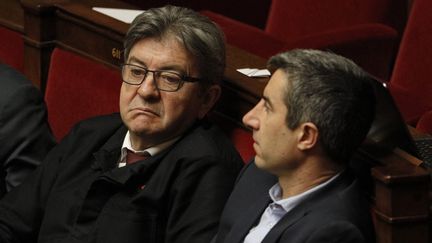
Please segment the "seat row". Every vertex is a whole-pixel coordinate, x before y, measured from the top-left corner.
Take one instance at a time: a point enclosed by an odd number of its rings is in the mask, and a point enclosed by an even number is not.
[[[337,0],[325,1],[304,0],[306,1],[272,0],[266,24],[263,29],[247,24],[213,11],[206,10],[201,11],[221,26],[226,35],[228,43],[246,50],[262,57],[267,58],[281,51],[296,48],[311,48],[329,50],[350,58],[383,82],[387,83],[392,94],[406,122],[424,132],[432,133],[431,113],[432,107],[432,100],[429,95],[432,91],[432,47],[428,44],[432,42],[432,29],[430,25],[432,18],[428,10],[432,8],[432,2],[427,0],[403,1],[374,0],[356,1]]]

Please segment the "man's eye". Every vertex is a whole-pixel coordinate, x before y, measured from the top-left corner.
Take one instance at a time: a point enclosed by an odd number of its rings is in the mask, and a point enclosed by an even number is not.
[[[145,71],[141,69],[136,68],[132,68],[130,71],[133,76],[143,76],[145,75]]]
[[[270,107],[270,105],[265,101],[264,100],[264,104],[263,107],[264,105],[264,110],[267,112],[271,110]]]
[[[263,107],[264,111],[268,111],[269,109],[268,104],[265,99],[261,98],[262,99],[258,102],[262,105],[260,106]]]
[[[177,83],[181,81],[181,79],[179,75],[172,73],[162,73],[161,72],[160,77],[164,82],[171,83]]]

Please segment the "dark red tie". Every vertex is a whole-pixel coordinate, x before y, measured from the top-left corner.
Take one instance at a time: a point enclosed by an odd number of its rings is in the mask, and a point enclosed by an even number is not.
[[[144,160],[150,157],[151,155],[147,152],[137,154],[132,151],[128,149],[127,148],[126,164],[131,164],[141,160]]]

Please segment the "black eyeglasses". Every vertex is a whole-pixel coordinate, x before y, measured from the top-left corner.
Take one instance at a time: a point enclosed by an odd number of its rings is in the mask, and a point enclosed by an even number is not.
[[[161,91],[172,92],[178,91],[182,86],[184,82],[197,82],[201,80],[198,78],[190,77],[177,73],[173,71],[157,70],[150,70],[143,67],[131,64],[122,64],[122,78],[125,83],[132,85],[141,85],[149,73],[153,73],[153,80],[157,89]]]

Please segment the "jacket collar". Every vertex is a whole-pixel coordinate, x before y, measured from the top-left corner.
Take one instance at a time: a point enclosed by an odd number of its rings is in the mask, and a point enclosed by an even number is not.
[[[128,129],[124,125],[115,131],[115,132],[99,150],[93,154],[95,160],[92,164],[92,169],[101,171],[102,173],[100,177],[102,179],[112,181],[116,183],[124,184],[131,179],[141,181],[146,181],[160,162],[176,143],[173,144],[158,153],[154,156],[152,156],[143,161],[140,161],[131,165],[118,168],[118,163],[120,158],[123,141]]]
[[[329,195],[334,195],[338,193],[348,187],[352,182],[353,178],[349,169],[345,169],[337,178],[324,187],[317,191],[301,204],[294,208],[285,215],[270,231],[263,240],[263,243],[272,243],[277,242],[285,230],[289,229],[292,226],[301,220],[305,216],[312,211],[320,208],[321,203],[325,202],[329,197]]]
[[[237,218],[235,223],[229,233],[226,237],[227,242],[243,242],[244,238],[248,233],[251,228],[254,227],[259,220],[262,214],[268,205],[272,201],[267,193],[265,196],[259,198],[253,202],[249,204],[247,211],[243,216],[245,217]]]
[[[234,243],[243,242],[244,238],[248,233],[250,229],[257,224],[262,214],[271,201],[271,199],[268,193],[268,189],[272,186],[277,182],[277,178],[273,175],[267,172],[257,168],[255,162],[251,161],[240,173],[241,177],[254,180],[255,181],[253,190],[257,193],[254,197],[253,201],[244,202],[243,206],[241,206],[245,208],[245,212],[238,216],[232,226],[232,227],[226,236],[224,242]],[[244,182],[248,184],[247,181],[239,179],[241,180],[236,182],[241,185],[237,185],[242,188]],[[234,192],[236,189],[234,187]]]
[[[116,167],[121,153],[121,147],[122,143],[127,131],[127,129],[124,125],[115,131],[114,135],[110,137],[106,143],[96,152],[93,155],[95,159],[91,167],[96,170],[102,170],[103,172],[107,171]]]

